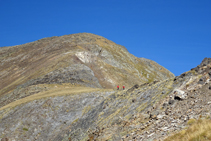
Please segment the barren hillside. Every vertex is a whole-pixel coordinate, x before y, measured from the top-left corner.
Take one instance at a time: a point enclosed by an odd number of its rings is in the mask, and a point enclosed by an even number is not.
[[[86,33],[81,33],[56,37],[46,38],[30,43],[17,46],[0,48],[0,77],[1,81],[0,88],[0,139],[5,140],[23,141],[28,140],[32,141],[36,140],[43,141],[53,140],[58,141],[62,140],[66,141],[75,140],[127,140],[135,138],[141,133],[144,137],[149,135],[143,132],[151,128],[145,125],[157,116],[153,112],[155,105],[161,103],[174,93],[175,88],[185,84],[191,78],[198,82],[198,73],[189,75],[183,79],[177,78],[174,79],[174,75],[166,69],[155,62],[144,58],[138,58],[129,53],[126,48],[102,37],[97,35]],[[126,85],[126,90],[116,90],[117,85]],[[150,136],[152,139],[157,138],[164,138],[159,133],[155,136]],[[179,92],[184,90],[178,88]]]
[[[151,82],[155,80],[164,80],[175,76],[165,68],[150,60],[136,57],[129,53],[126,48],[100,36],[88,33],[81,33],[79,34],[75,34],[56,37],[46,38],[33,42],[17,46],[0,48],[0,77],[1,81],[0,86],[0,96],[6,96],[10,102],[16,99],[28,96],[32,94],[28,91],[28,87],[41,84],[57,84],[68,83],[74,85],[78,85],[97,88],[114,88],[118,85],[129,87],[135,84],[142,84],[147,82]],[[39,93],[46,88],[37,88]],[[6,104],[7,100],[2,103],[2,99],[0,107]],[[22,91],[22,94],[17,92]],[[36,93],[34,90],[33,94]]]

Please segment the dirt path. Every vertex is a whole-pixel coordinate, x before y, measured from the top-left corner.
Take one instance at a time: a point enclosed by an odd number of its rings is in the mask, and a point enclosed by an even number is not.
[[[43,92],[38,93],[24,98],[18,100],[10,103],[6,105],[5,106],[0,108],[0,111],[7,108],[12,108],[21,104],[29,102],[34,100],[50,97],[60,96],[67,95],[72,95],[81,93],[86,92],[101,91],[105,91],[105,89],[96,88],[82,87],[71,87],[69,88],[58,88]],[[107,91],[109,91],[108,89]]]

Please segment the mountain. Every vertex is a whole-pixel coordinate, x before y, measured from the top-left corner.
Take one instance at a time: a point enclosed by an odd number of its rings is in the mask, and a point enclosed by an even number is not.
[[[154,119],[153,109],[149,109],[160,103],[175,91],[175,89],[191,78],[198,79],[198,73],[193,73],[193,71],[181,78],[181,76],[175,78],[172,73],[152,60],[136,57],[129,53],[126,48],[100,36],[88,33],[81,33],[57,37],[45,38],[37,41],[17,46],[0,48],[0,77],[1,81],[0,90],[0,137],[4,140],[37,140],[41,141],[54,140],[107,140],[111,139],[116,140],[120,138],[132,138],[137,134],[132,132],[137,130],[148,122]],[[117,85],[125,85],[127,90],[116,90]],[[205,60],[205,67],[210,62]],[[202,66],[195,69],[199,72]],[[178,87],[179,92],[183,91]],[[160,137],[159,134],[154,137]],[[161,111],[155,111],[156,113]]]
[[[55,141],[62,140],[66,141],[77,140],[126,140],[162,140],[171,135],[180,131],[184,132],[193,121],[199,119],[205,119],[210,121],[211,85],[210,81],[211,77],[211,58],[205,58],[200,65],[176,77],[161,81],[155,81],[134,86],[124,90],[118,90],[96,88],[76,86],[65,84],[41,84],[34,86],[29,86],[28,91],[34,92],[42,88],[46,90],[10,103],[5,106],[0,108],[0,131],[2,139],[18,140],[51,140]],[[208,138],[208,134],[201,134],[202,138]],[[211,129],[206,129],[209,133]]]
[[[2,83],[0,85],[0,97],[9,92],[15,93],[15,90],[41,84],[57,84],[68,83],[73,85],[77,85],[96,88],[114,88],[118,85],[125,85],[126,88],[137,84],[141,84],[158,80],[164,80],[175,76],[165,68],[150,60],[142,58],[138,58],[129,53],[126,48],[100,36],[88,33],[81,33],[79,34],[75,34],[58,37],[45,38],[37,41],[17,46],[0,48],[0,78]],[[19,99],[19,97],[24,97],[30,95],[28,92],[24,92],[21,96],[17,93],[13,94],[10,93],[11,96],[10,101]]]

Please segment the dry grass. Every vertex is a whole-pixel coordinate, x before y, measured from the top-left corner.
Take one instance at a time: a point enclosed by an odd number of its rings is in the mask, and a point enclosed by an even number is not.
[[[209,119],[200,119],[195,121],[193,120],[191,121],[191,125],[185,130],[180,131],[180,132],[173,135],[165,139],[164,141],[210,141],[211,139],[211,120]]]
[[[86,92],[86,93],[90,92],[99,91],[105,91],[105,89],[94,88],[84,87],[73,87],[61,88],[63,87],[59,88],[60,87],[52,89],[51,90],[32,95],[16,101],[12,102],[5,106],[0,108],[0,111],[7,108],[12,108],[24,103],[25,103],[35,100],[44,98],[49,97],[61,96],[66,95],[70,95],[82,93]]]

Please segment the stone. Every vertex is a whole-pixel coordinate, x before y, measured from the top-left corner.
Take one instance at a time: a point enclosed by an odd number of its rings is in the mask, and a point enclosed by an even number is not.
[[[142,115],[144,119],[147,119],[151,116],[148,114],[140,114]]]
[[[211,76],[211,70],[208,72],[209,76],[210,78]]]
[[[162,129],[162,131],[168,131],[168,127],[164,127],[160,129]]]
[[[174,94],[174,99],[176,100],[180,100],[178,101],[182,100],[187,99],[187,95],[189,95],[187,93],[181,90],[177,89],[175,89],[174,92],[175,96]]]
[[[199,71],[199,66],[198,65],[197,67],[193,69],[197,72]]]
[[[200,78],[198,82],[198,84],[204,85],[203,84],[205,83],[203,78]]]
[[[150,118],[153,119],[157,119],[157,115],[160,113],[157,111],[152,111],[154,112],[150,113]]]
[[[205,84],[209,84],[210,80],[211,79],[207,79],[205,83]]]
[[[162,119],[165,115],[160,115],[160,113],[157,117],[158,119]]]
[[[184,73],[179,76],[182,78],[186,76],[186,73]]]
[[[150,133],[152,134],[148,135],[148,137],[150,137],[156,133]]]
[[[168,104],[171,105],[173,105],[175,101],[173,100],[169,100]]]

